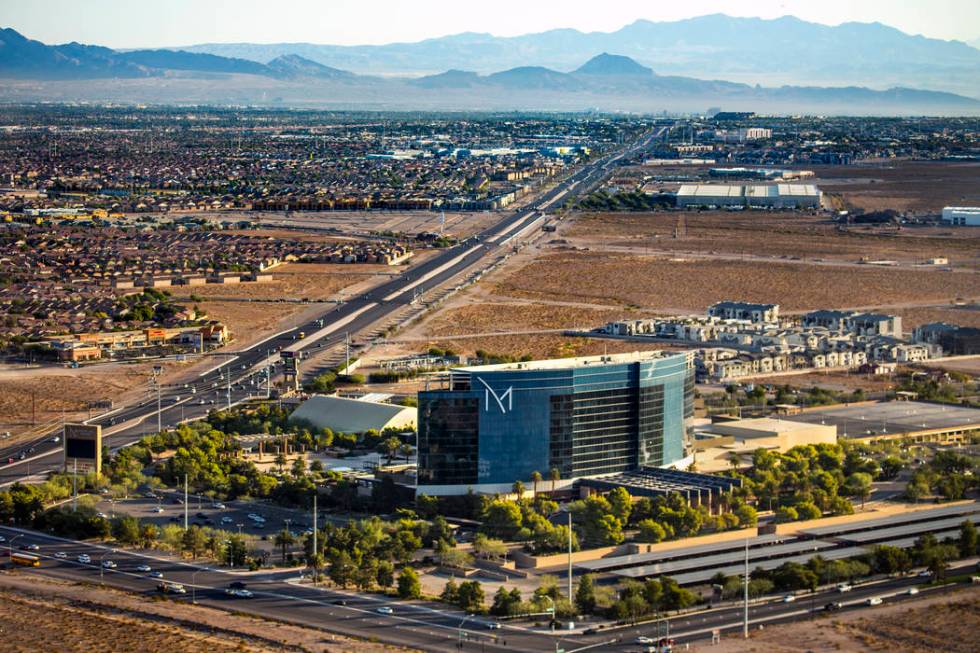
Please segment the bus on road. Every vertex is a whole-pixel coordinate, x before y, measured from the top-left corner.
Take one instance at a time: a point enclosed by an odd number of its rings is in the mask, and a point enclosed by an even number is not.
[[[13,563],[24,566],[39,567],[40,565],[40,557],[33,555],[19,552],[11,554],[10,558]]]

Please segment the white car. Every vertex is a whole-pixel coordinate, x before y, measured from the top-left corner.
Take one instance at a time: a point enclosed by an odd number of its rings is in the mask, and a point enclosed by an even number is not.
[[[881,605],[883,601],[881,597],[871,597],[866,600],[866,605],[870,606],[874,606]]]
[[[842,583],[837,585],[837,591],[841,593],[849,592],[854,588],[850,584]]]
[[[376,609],[377,614],[389,615],[393,615],[393,609],[387,606],[383,606]]]
[[[147,565],[143,564],[136,567],[136,571],[137,571],[141,573],[148,573],[152,571],[152,568]]]
[[[786,603],[790,603],[795,601],[796,599],[795,595],[790,594],[783,597],[782,602]]]
[[[919,589],[916,587],[910,587],[907,592],[908,595],[916,595],[919,593]]]
[[[153,509],[153,512],[159,514],[164,512],[164,510],[161,506],[157,506],[157,507]]]
[[[54,558],[61,559],[65,559],[67,558],[67,554],[63,551],[59,551],[54,554]]]
[[[655,644],[655,639],[645,636],[640,636],[635,639],[635,644],[646,645]]]
[[[149,573],[149,577],[156,579],[162,579],[164,575],[163,574],[162,572],[158,571],[153,571]]]
[[[222,510],[226,509],[226,508],[225,504],[218,502],[220,503],[213,503],[212,508],[220,510]]]
[[[115,569],[117,566],[117,564],[111,560],[104,560],[102,563],[102,567],[106,569]]]
[[[91,559],[89,555],[85,554],[80,554],[77,558],[77,562],[84,564],[89,564],[91,563]]]

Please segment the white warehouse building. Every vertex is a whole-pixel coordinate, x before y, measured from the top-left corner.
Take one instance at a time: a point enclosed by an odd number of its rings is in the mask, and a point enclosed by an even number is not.
[[[944,207],[942,213],[942,223],[959,226],[980,226],[980,207]]]
[[[677,206],[682,208],[696,206],[768,208],[819,208],[821,203],[821,192],[816,185],[808,184],[733,185],[713,184],[683,184],[677,194]]]

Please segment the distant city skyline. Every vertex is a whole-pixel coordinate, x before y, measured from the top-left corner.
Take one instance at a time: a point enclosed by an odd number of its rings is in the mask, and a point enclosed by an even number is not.
[[[832,25],[848,22],[880,22],[910,34],[980,44],[980,3],[975,0],[916,0],[899,3],[888,0],[827,0],[817,3],[806,0],[691,0],[681,5],[633,0],[602,2],[567,0],[556,13],[554,4],[509,0],[497,0],[492,9],[464,10],[457,3],[438,0],[358,0],[170,0],[158,3],[134,2],[126,0],[34,0],[29,3],[4,3],[0,8],[0,26],[14,28],[29,37],[48,43],[80,42],[118,48],[176,47],[204,43],[252,42],[257,43],[303,42],[344,45],[410,42],[464,32],[486,32],[499,36],[511,36],[568,27],[582,31],[614,31],[636,20],[673,21],[714,13],[771,19],[790,14],[806,21]]]

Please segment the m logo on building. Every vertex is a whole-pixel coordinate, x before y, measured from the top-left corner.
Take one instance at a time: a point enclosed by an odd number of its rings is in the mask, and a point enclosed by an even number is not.
[[[490,406],[490,397],[492,396],[500,410],[502,414],[507,414],[508,411],[512,410],[513,396],[512,392],[513,390],[512,386],[507,388],[503,393],[499,394],[481,378],[477,378],[485,387],[485,410],[489,412]],[[506,400],[506,409],[504,404]]]

